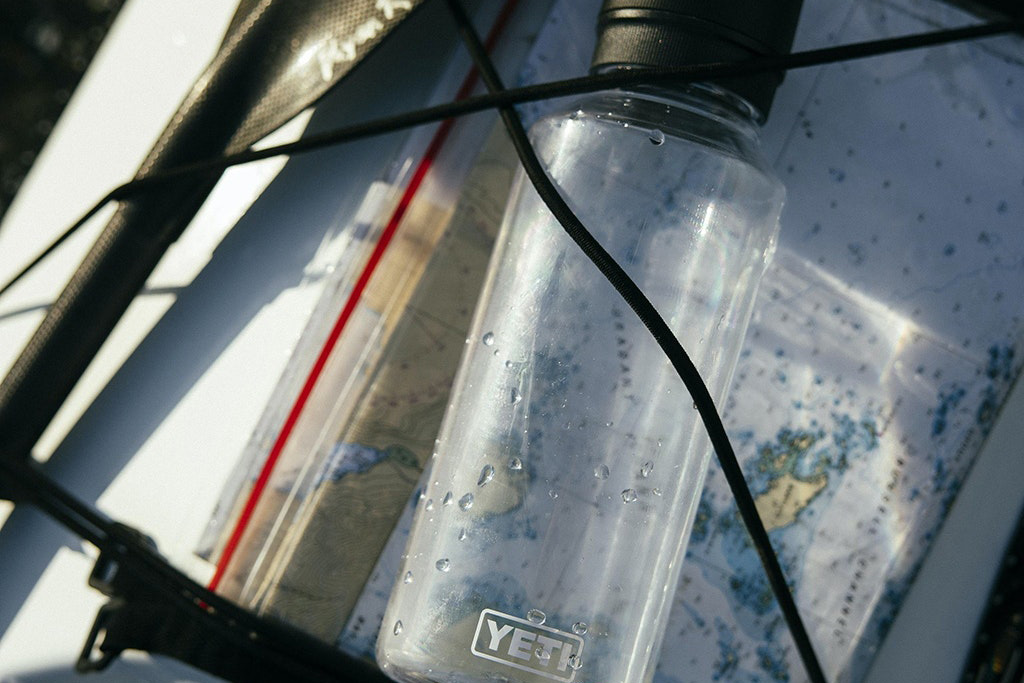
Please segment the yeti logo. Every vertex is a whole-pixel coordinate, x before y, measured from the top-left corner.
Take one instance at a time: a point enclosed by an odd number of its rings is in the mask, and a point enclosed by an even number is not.
[[[556,681],[573,681],[583,649],[583,638],[490,609],[486,609],[481,612],[471,648],[473,655],[523,670],[533,672]]]

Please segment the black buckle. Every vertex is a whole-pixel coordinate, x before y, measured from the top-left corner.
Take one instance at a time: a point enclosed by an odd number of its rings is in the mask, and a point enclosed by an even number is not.
[[[113,608],[111,602],[101,608],[86,641],[75,667],[77,672],[84,673],[103,671],[117,657],[120,651],[115,651],[111,649],[103,649],[106,639],[108,618]]]
[[[348,656],[326,643],[280,621],[256,615],[201,586],[169,564],[158,552],[153,540],[135,529],[108,519],[41,474],[28,458],[16,460],[0,456],[0,485],[20,503],[31,503],[101,550],[88,584],[111,598],[100,610],[75,667],[82,673],[106,669],[124,650],[139,650],[167,656],[228,680],[251,682],[303,681],[320,682],[388,683],[388,679],[371,663]]]
[[[168,656],[227,680],[252,682],[290,680],[383,683],[389,680],[369,663],[354,659],[323,642],[281,622],[261,618],[209,592],[181,576],[173,583],[166,581],[167,570],[173,571],[155,553],[155,544],[147,536],[116,522],[109,530],[112,542],[101,553],[89,578],[89,584],[112,598],[99,612],[75,667],[80,672],[102,671],[125,650],[138,650]]]

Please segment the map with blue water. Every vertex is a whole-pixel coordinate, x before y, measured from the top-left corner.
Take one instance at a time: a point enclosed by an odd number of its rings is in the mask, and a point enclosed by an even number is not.
[[[765,152],[789,190],[778,251],[765,277],[729,398],[721,409],[755,500],[830,681],[862,681],[1022,365],[1024,251],[1024,42],[1008,37],[791,72],[779,92],[764,133]],[[655,681],[659,683],[722,681],[805,681],[806,676],[718,465],[713,460],[698,510]],[[839,3],[807,0],[796,49],[896,36],[975,20],[961,11],[935,2],[860,0]],[[578,11],[581,3],[558,2],[540,36],[523,81],[553,80],[585,71],[594,15]],[[346,650],[370,656],[407,532],[411,504],[338,643]],[[525,114],[534,117],[543,105],[530,105]]]
[[[770,272],[729,401],[726,420],[754,499],[831,680],[861,680],[996,414],[991,406],[1000,403],[1021,366],[1013,345],[991,345],[975,356],[932,337],[891,311],[834,286],[822,273],[782,252]],[[713,464],[700,505],[667,637],[677,644],[663,652],[658,679],[667,682],[714,680],[804,681],[803,672],[757,556],[740,519],[723,476]],[[690,644],[710,641],[715,647],[699,648]]]

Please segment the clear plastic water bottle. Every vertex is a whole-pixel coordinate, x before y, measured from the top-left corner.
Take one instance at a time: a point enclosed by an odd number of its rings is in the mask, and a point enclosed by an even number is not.
[[[522,175],[515,186],[438,444],[429,484],[419,503],[404,562],[378,640],[378,661],[388,676],[407,682],[549,681],[630,682],[651,679],[710,454],[709,440],[682,382],[639,320],[551,216]],[[759,283],[775,242],[784,189],[759,155],[757,126],[781,78],[776,74],[733,82],[604,92],[541,120],[530,131],[538,155],[573,210],[646,293],[686,347],[717,401],[725,399]],[[672,63],[705,62],[789,50],[800,3],[605,1],[594,68],[663,64],[649,54],[652,40]]]

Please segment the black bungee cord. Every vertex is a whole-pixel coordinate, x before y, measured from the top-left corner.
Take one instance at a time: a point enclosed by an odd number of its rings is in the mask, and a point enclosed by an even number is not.
[[[737,63],[719,63],[667,68],[654,68],[585,76],[503,90],[343,127],[290,142],[257,150],[253,149],[204,161],[181,165],[134,179],[114,188],[0,288],[0,297],[93,217],[110,201],[124,201],[144,192],[152,191],[179,178],[218,173],[230,167],[279,156],[300,154],[364,138],[376,136],[490,109],[643,84],[675,83],[680,84],[812,67],[1012,33],[1024,33],[1024,19],[1004,19],[959,28],[930,31],[893,38],[860,42],[769,57],[761,57]]]

